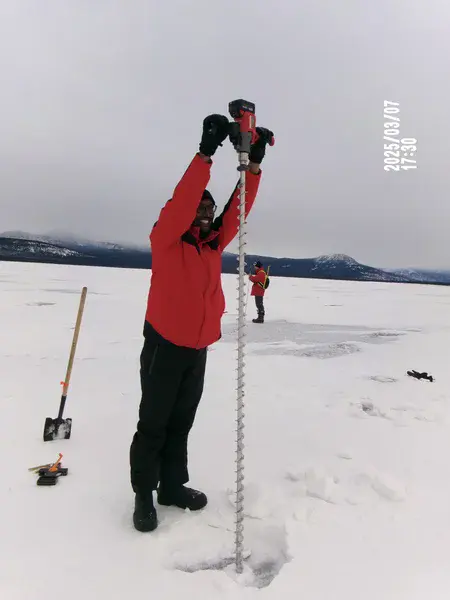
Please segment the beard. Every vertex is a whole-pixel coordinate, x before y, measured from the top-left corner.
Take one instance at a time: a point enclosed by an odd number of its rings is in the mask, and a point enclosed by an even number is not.
[[[200,237],[207,237],[211,231],[212,225],[212,219],[208,218],[197,218],[194,222],[194,226],[199,227]]]

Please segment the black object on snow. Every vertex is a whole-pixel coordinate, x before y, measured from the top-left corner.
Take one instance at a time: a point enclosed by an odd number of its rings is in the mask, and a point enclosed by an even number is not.
[[[62,455],[60,452],[58,460],[54,463],[48,466],[43,466],[38,469],[39,479],[38,477],[37,484],[39,486],[55,486],[60,476],[67,476],[68,472],[68,468],[62,467],[61,464]]]
[[[408,375],[417,379],[426,379],[431,382],[433,382],[434,381],[433,376],[430,375],[426,372],[420,372],[413,370],[407,371]]]

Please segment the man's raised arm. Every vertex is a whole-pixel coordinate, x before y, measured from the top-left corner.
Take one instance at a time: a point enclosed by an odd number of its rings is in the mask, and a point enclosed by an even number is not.
[[[150,235],[151,244],[169,245],[175,242],[188,230],[195,218],[196,212],[203,193],[209,181],[212,162],[211,157],[229,134],[229,123],[227,118],[222,115],[213,114],[205,118],[203,122],[203,131],[198,153],[194,157],[181,179],[175,188],[172,197],[161,210],[158,220],[155,224]]]
[[[249,169],[246,174],[245,217],[247,217],[254,203],[259,187],[261,176],[260,165],[265,155],[266,145],[275,143],[273,139],[274,135],[272,131],[261,127],[257,127],[258,139],[252,144],[249,155]],[[235,190],[220,216],[216,220],[214,228],[219,231],[219,242],[222,249],[226,248],[238,233],[239,227],[240,206],[239,189],[237,185]]]

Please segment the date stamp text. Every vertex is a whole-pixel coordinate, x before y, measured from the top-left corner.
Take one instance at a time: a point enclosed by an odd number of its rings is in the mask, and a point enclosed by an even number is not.
[[[400,138],[400,110],[398,102],[384,100],[384,171],[394,171],[416,169],[417,167],[415,156],[417,149],[417,139],[413,138]]]

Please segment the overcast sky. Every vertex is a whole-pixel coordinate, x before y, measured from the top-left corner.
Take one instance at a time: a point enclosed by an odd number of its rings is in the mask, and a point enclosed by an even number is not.
[[[228,115],[228,101],[241,97],[255,102],[258,123],[275,131],[276,146],[267,150],[259,196],[248,223],[248,252],[281,256],[303,257],[342,252],[373,266],[415,266],[450,267],[449,233],[450,213],[450,89],[448,64],[450,53],[450,5],[447,0],[241,0],[191,0],[65,0],[4,0],[0,6],[0,231],[18,229],[39,233],[60,229],[95,239],[146,244],[151,226],[198,147],[203,117],[215,111]],[[417,171],[384,172],[383,100],[400,102],[400,137],[417,138]],[[237,155],[229,142],[217,151],[209,188],[220,205],[226,201],[237,179]]]

